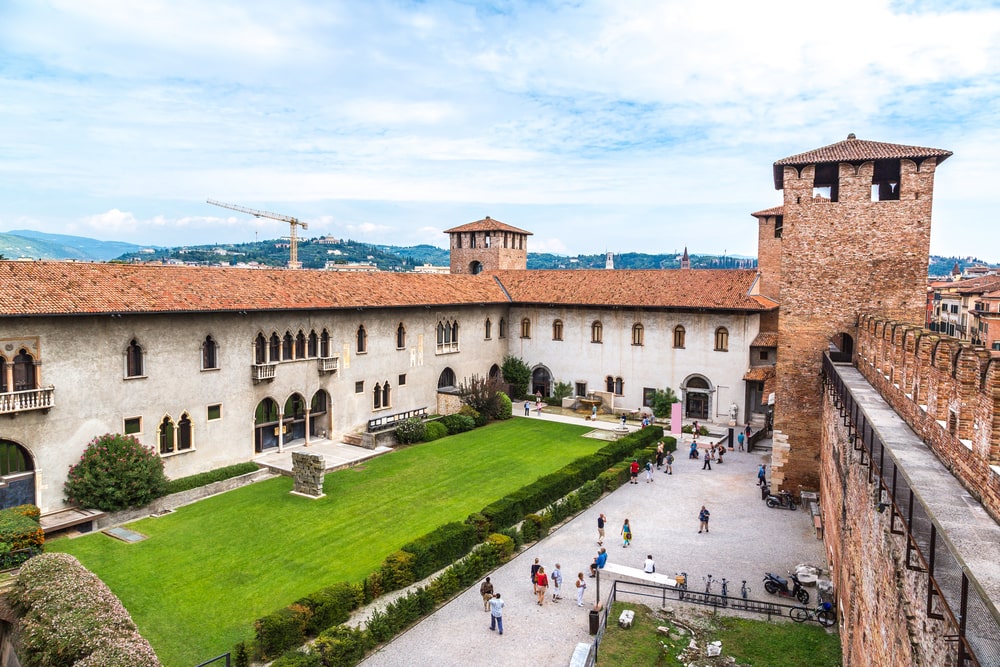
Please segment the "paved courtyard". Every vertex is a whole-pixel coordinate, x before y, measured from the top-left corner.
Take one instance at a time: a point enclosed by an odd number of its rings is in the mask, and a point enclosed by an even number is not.
[[[702,469],[702,461],[687,460],[687,447],[679,445],[672,475],[654,472],[654,483],[625,484],[489,575],[505,601],[503,637],[489,630],[490,616],[484,611],[477,584],[361,663],[367,667],[396,667],[400,665],[464,666],[479,663],[493,666],[567,665],[577,643],[593,641],[588,631],[588,612],[595,601],[597,580],[588,578],[584,609],[575,606],[573,582],[578,571],[586,571],[597,551],[596,517],[602,512],[608,517],[605,544],[611,562],[641,569],[647,554],[653,554],[658,574],[689,573],[689,587],[704,590],[703,577],[708,574],[734,582],[729,595],[738,595],[740,580],[747,579],[752,598],[774,599],[763,590],[762,577],[766,570],[784,575],[797,564],[806,563],[827,568],[825,552],[807,512],[766,508],[755,482],[759,463],[769,463],[769,453],[730,453],[710,471]],[[564,601],[537,606],[532,590],[529,569],[536,556],[549,573],[558,561],[564,574]],[[703,503],[711,512],[710,533],[699,535],[698,511]],[[624,549],[619,533],[625,517],[631,521],[634,542]],[[601,575],[601,597],[606,597],[613,575]],[[529,417],[567,421],[571,419],[545,415]]]

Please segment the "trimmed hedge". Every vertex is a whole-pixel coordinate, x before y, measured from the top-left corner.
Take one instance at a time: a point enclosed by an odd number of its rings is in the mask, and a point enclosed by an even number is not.
[[[425,430],[423,438],[424,443],[439,439],[448,435],[448,430],[445,425],[437,421],[430,421],[425,424]]]
[[[166,491],[167,495],[205,486],[212,483],[255,472],[261,468],[251,461],[242,463],[168,481]]]
[[[120,601],[101,580],[68,554],[54,553],[39,555],[24,563],[7,597],[21,617],[19,654],[25,667],[160,667],[160,663],[148,642],[141,637],[129,614]]]
[[[439,421],[447,428],[449,435],[452,435],[473,430],[476,426],[475,420],[467,415],[458,413],[444,416]]]
[[[432,573],[452,563],[469,553],[477,541],[475,528],[467,523],[452,522],[442,525],[433,531],[402,546],[401,550],[414,555],[413,569],[414,581],[423,579]]]

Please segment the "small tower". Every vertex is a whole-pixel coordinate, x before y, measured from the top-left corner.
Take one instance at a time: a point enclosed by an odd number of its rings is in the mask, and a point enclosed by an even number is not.
[[[774,481],[784,490],[819,489],[820,414],[822,410],[821,370],[823,353],[834,348],[850,360],[859,313],[870,310],[888,319],[920,325],[924,322],[934,174],[938,165],[952,154],[945,150],[861,140],[850,134],[847,140],[776,161],[773,166],[775,188],[783,191],[783,206],[757,213],[765,246],[760,249],[761,293],[779,301],[773,463]]]
[[[484,219],[446,230],[450,238],[450,273],[455,274],[477,274],[481,272],[514,269],[526,269],[527,237],[532,233],[492,219],[488,215]]]
[[[614,270],[614,258],[612,252],[608,251],[606,254],[606,261],[605,270]]]
[[[688,252],[686,245],[681,259],[680,266],[681,269],[689,269],[691,268],[690,264],[690,260]]]

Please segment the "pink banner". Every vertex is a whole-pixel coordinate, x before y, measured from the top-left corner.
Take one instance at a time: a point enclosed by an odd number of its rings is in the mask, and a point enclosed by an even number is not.
[[[681,434],[682,420],[682,404],[678,402],[671,405],[670,433],[675,436],[679,436]]]

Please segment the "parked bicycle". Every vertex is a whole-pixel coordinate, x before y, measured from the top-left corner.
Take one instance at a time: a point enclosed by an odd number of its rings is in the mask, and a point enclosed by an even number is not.
[[[810,620],[816,620],[825,627],[829,627],[835,624],[836,618],[830,602],[824,602],[814,609],[802,607],[795,607],[789,610],[789,614],[794,621],[801,623]]]

